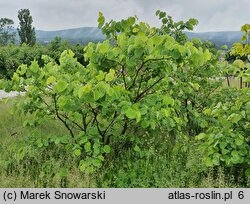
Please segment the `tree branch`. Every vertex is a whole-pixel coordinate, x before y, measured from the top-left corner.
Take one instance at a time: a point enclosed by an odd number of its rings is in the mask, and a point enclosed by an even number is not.
[[[55,112],[57,117],[65,126],[69,131],[71,136],[72,136],[73,139],[74,137],[74,135],[72,131],[66,122],[66,121],[63,120],[60,115],[58,111],[57,104],[56,94],[53,94],[53,98],[55,107]]]
[[[165,58],[153,59],[149,59],[143,62],[138,68],[136,72],[136,75],[135,75],[132,85],[127,89],[130,90],[135,85],[137,78],[139,75],[140,70],[141,71],[145,64],[147,64],[149,62],[154,61],[158,61],[170,59],[172,57],[163,57]]]
[[[97,129],[99,133],[102,137],[104,140],[104,135],[99,126],[99,123],[97,119],[98,114],[96,110],[95,109],[90,106],[92,105],[89,105],[92,111],[92,112],[94,115],[93,124],[95,121],[97,128]]]
[[[138,95],[137,96],[134,101],[134,102],[138,102],[146,92],[147,92],[162,80],[164,77],[160,77],[159,79],[150,86],[148,87]]]
[[[67,115],[59,114],[61,116],[68,120],[69,120],[76,126],[80,129],[80,130],[85,131],[84,128],[81,127],[78,123],[74,121],[69,118],[68,117]]]
[[[104,133],[105,136],[107,132],[110,127],[112,126],[116,119],[119,115],[118,116],[117,111],[115,111],[113,118],[113,119],[105,130]]]

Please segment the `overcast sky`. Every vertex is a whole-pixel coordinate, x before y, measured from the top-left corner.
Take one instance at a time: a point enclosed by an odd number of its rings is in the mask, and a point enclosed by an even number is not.
[[[154,15],[156,10],[160,9],[167,12],[170,15],[176,20],[186,20],[190,18],[196,18],[199,20],[199,24],[194,31],[202,32],[209,31],[223,31],[239,30],[241,26],[246,23],[250,23],[250,0],[0,0],[0,17],[6,17],[11,18],[15,21],[15,25],[18,26],[17,11],[22,8],[29,8],[34,22],[33,24],[36,29],[45,30],[56,30],[89,26],[97,26],[98,11],[103,12],[106,19],[121,19],[133,15],[137,15],[140,20],[149,22],[152,25],[159,25],[159,21]]]

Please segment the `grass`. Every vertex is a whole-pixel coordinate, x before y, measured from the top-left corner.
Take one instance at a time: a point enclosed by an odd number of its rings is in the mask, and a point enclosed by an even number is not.
[[[19,98],[9,100],[7,103],[0,102],[0,188],[15,187],[70,187],[74,188],[81,187],[170,187],[174,188],[179,187],[219,187],[223,188],[230,187],[250,187],[249,181],[244,181],[240,180],[243,176],[243,172],[231,173],[221,167],[214,169],[204,169],[201,160],[201,155],[196,150],[195,146],[191,146],[189,150],[185,151],[179,151],[178,147],[174,146],[166,134],[157,132],[154,133],[138,135],[145,141],[145,145],[140,152],[136,152],[131,149],[125,150],[120,154],[112,158],[108,158],[107,161],[100,171],[92,175],[87,174],[79,171],[78,164],[78,160],[71,154],[59,145],[45,148],[35,152],[31,152],[25,156],[23,160],[17,159],[20,152],[20,147],[25,147],[29,148],[29,139],[33,131],[40,137],[45,137],[49,135],[59,136],[65,134],[66,130],[60,123],[53,120],[47,120],[42,124],[35,127],[24,127],[23,123],[27,118],[21,115],[15,115],[12,111],[12,103],[16,100],[22,100]],[[178,154],[171,154],[170,149],[178,151]],[[151,135],[156,133],[157,137]]]
[[[92,185],[87,177],[85,175],[79,172],[76,161],[72,160],[72,155],[61,154],[60,150],[56,149],[50,150],[26,159],[24,162],[20,162],[16,157],[15,151],[18,151],[18,148],[27,142],[28,137],[34,132],[38,135],[42,136],[51,135],[59,136],[66,133],[64,127],[59,123],[53,120],[48,120],[44,123],[36,127],[23,127],[23,123],[27,118],[21,115],[17,115],[13,114],[12,109],[13,100],[11,99],[6,103],[0,102],[0,180],[0,187],[58,187],[62,186],[73,187],[91,187]],[[65,164],[66,164],[72,168],[65,168]],[[67,177],[65,180],[64,175],[66,170]],[[54,157],[57,153],[57,158]]]
[[[229,81],[230,87],[240,88],[240,79],[231,77],[229,77]],[[225,87],[228,87],[228,83],[226,78],[223,83],[224,88]],[[246,85],[243,79],[243,87],[247,86]]]

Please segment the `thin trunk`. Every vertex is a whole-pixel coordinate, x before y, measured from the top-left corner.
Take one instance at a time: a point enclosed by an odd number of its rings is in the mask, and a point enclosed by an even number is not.
[[[228,76],[226,77],[227,79],[227,84],[229,88],[230,86],[230,81]]]

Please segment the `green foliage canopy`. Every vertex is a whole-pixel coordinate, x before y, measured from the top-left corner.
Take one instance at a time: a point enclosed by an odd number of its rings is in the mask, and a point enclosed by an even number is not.
[[[30,14],[30,13],[29,9],[22,9],[18,11],[18,16],[19,22],[18,33],[20,38],[20,42],[21,44],[25,43],[31,46],[32,46],[35,44],[36,40],[35,29],[32,25],[33,21],[32,17]]]
[[[16,35],[14,31],[12,30],[13,28],[14,21],[11,19],[5,18],[1,18],[0,21],[0,45],[3,46],[4,46],[11,43],[15,43],[15,35]]]

